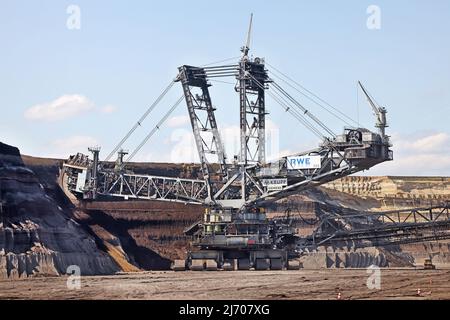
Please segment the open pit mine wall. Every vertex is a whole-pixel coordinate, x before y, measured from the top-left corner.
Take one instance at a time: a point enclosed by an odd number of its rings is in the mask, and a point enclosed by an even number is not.
[[[33,170],[46,191],[65,211],[73,213],[73,217],[88,233],[93,235],[102,249],[109,254],[120,267],[122,271],[153,270],[168,270],[173,260],[185,258],[189,241],[182,231],[187,227],[200,220],[203,215],[203,208],[198,205],[187,205],[182,203],[159,201],[120,201],[120,199],[99,200],[94,202],[78,201],[73,195],[65,193],[58,183],[59,179],[59,171],[62,164],[62,160],[22,156],[23,160],[27,167]],[[127,168],[137,173],[189,178],[199,176],[199,166],[194,164],[138,163],[130,163]]]
[[[187,205],[180,203],[156,201],[97,201],[80,205],[92,222],[117,238],[132,263],[139,268],[145,270],[168,270],[173,260],[186,258],[189,240],[182,231],[188,226],[202,219],[203,208],[198,205]],[[95,232],[98,236],[103,237],[96,227]]]
[[[69,201],[68,197],[63,193],[57,182],[62,160],[37,158],[22,156],[24,162],[34,173],[34,179],[38,179],[39,185],[43,187],[44,194],[50,197],[54,205],[61,207],[65,214],[79,223],[86,233],[93,236],[99,248],[108,254],[121,271],[150,270],[167,270],[172,260],[185,258],[189,240],[182,234],[184,228],[201,219],[203,211],[202,206],[154,201],[103,201],[78,203]],[[357,210],[385,210],[389,209],[381,202],[399,191],[407,197],[407,188],[396,186],[402,184],[403,178],[395,178],[394,183],[378,184],[386,177],[354,177],[354,185],[344,178],[342,183],[352,190],[353,194],[336,191],[340,187],[315,189],[272,204],[269,208],[269,216],[283,215],[289,203],[293,202],[300,211],[301,217],[298,212],[292,212],[299,235],[306,236],[314,230],[317,210],[319,204],[331,210],[334,206],[350,208]],[[308,268],[341,268],[364,267],[374,264],[387,267],[422,265],[425,258],[433,256],[433,262],[441,266],[450,265],[449,246],[448,241],[430,244],[417,244],[387,248],[371,248],[359,249],[347,244],[337,247],[321,248],[302,259],[303,267]],[[131,165],[130,170],[140,173],[169,176],[181,176],[186,178],[199,177],[198,165],[192,164],[179,165],[172,164],[140,163]],[[430,194],[438,194],[433,190],[442,190],[442,197],[446,198],[450,194],[444,181],[432,184],[428,189],[410,188],[424,199]],[[378,185],[377,198],[365,195],[366,189],[373,196],[373,188],[372,181]],[[407,207],[413,207],[410,198],[403,203]],[[96,250],[96,254],[104,255],[102,251]],[[61,210],[52,211],[60,216]],[[336,186],[342,185],[340,181],[335,181]],[[396,206],[401,206],[402,202],[396,202]],[[419,181],[423,178],[414,178]]]
[[[301,258],[301,262],[304,268],[310,269],[331,268],[362,268],[374,265],[381,267],[423,267],[425,260],[432,258],[433,262],[437,268],[450,268],[450,240],[441,240],[440,241],[424,242],[386,246],[382,247],[376,246],[361,248],[359,244],[353,241],[338,243],[331,246],[320,247]],[[379,211],[389,210],[383,203],[384,198],[375,198],[338,191],[328,188],[321,187],[316,189],[312,189],[273,203],[268,209],[269,217],[275,218],[286,215],[286,210],[290,209],[290,217],[299,236],[304,237],[312,234],[319,225],[320,221],[316,218],[321,215],[336,212],[345,215],[351,215],[366,211]],[[427,199],[429,194],[433,189],[442,190],[446,184],[437,178],[433,186],[421,191]],[[374,177],[370,179],[379,180],[383,177]],[[408,203],[404,203],[407,208],[412,208]],[[402,182],[401,178],[396,178],[398,182]],[[425,176],[424,181],[430,181]],[[360,176],[354,178],[359,181]],[[365,177],[361,180],[369,181]],[[399,205],[396,209],[403,208]],[[410,180],[406,176],[405,181]],[[421,178],[413,178],[417,181]],[[386,191],[381,188],[381,192]]]
[[[65,212],[45,191],[33,171],[25,166],[18,149],[0,142],[0,278],[19,278],[38,275],[61,275],[66,273],[69,266],[79,266],[82,275],[112,274],[119,270],[117,264],[106,254],[98,249],[93,237],[86,233],[80,225],[70,218],[70,213]]]
[[[384,207],[416,207],[434,205],[439,205],[446,201],[450,201],[450,177],[394,177],[396,176],[376,177],[349,176],[323,185],[323,187],[356,196],[361,197],[369,197],[381,200]]]

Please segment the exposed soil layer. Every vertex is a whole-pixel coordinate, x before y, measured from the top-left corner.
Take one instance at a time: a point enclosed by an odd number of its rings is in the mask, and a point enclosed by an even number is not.
[[[76,203],[77,208],[69,201],[56,182],[62,160],[36,158],[24,156],[24,161],[36,174],[49,195],[62,206],[74,212],[75,219],[96,239],[98,246],[110,254],[124,271],[132,271],[133,267],[145,270],[167,270],[172,260],[184,258],[188,249],[188,240],[183,234],[184,228],[201,219],[203,209],[199,206],[157,201],[109,201]],[[381,177],[350,177],[271,204],[267,209],[270,217],[283,216],[288,208],[300,236],[310,235],[317,226],[317,213],[319,207],[326,210],[345,210],[349,212],[390,210],[396,208],[412,207],[413,204],[426,205],[449,199],[448,178],[419,178]],[[442,241],[431,246],[423,244],[385,248],[356,249],[351,247],[333,248],[322,248],[305,259],[304,266],[311,268],[328,268],[365,267],[374,263],[384,267],[401,267],[422,265],[425,259],[433,257],[440,267],[450,266],[449,241]],[[170,164],[140,163],[128,167],[136,173],[199,178],[198,166],[194,164]]]
[[[112,234],[116,235],[121,241],[124,250],[133,259],[137,266],[145,270],[166,270],[170,268],[171,261],[185,256],[188,240],[183,233],[184,228],[200,219],[202,210],[200,206],[175,203],[140,201],[133,202],[108,202],[86,203],[84,207],[92,222],[100,225]]]
[[[58,160],[23,156],[24,161],[36,174],[48,193],[58,202],[62,203],[68,210],[72,210],[74,219],[84,227],[89,233],[95,237],[100,248],[113,255],[114,260],[123,267],[122,271],[132,271],[133,267],[144,270],[168,270],[172,261],[176,259],[184,258],[188,249],[188,240],[183,233],[184,228],[201,219],[203,210],[201,206],[195,205],[187,205],[173,202],[151,201],[124,201],[70,202],[57,182],[60,168],[62,161]],[[138,173],[172,176],[184,176],[189,177],[196,176],[198,166],[192,165],[157,164],[131,164],[129,168]],[[131,266],[126,264],[131,262]]]
[[[433,205],[439,204],[446,201],[450,201],[450,177],[397,177],[393,176],[381,177],[371,177],[350,176],[323,185],[326,190],[335,190],[350,195],[365,199],[376,199],[381,206],[385,209],[394,209],[398,207],[415,207]]]
[[[48,278],[37,278],[26,281],[0,281],[0,299],[159,299],[172,300],[185,299],[189,300],[208,299],[230,300],[251,299],[322,299],[335,300],[340,291],[342,300],[353,299],[412,299],[417,300],[440,299],[450,299],[450,270],[439,270],[431,271],[408,269],[382,269],[380,276],[380,288],[376,287],[377,282],[371,277],[375,274],[364,269],[324,269],[318,270],[247,272],[149,272],[96,277],[81,277],[81,290],[68,290],[66,277]],[[370,290],[367,286],[368,282],[373,285]]]
[[[1,143],[0,144],[0,278],[20,278],[38,275],[57,275],[66,274],[69,266],[75,265],[79,267],[81,273],[86,275],[103,274],[110,274],[120,270],[111,257],[98,248],[94,239],[75,221],[71,217],[72,212],[60,207],[68,204],[63,201],[64,197],[57,199],[58,195],[51,196],[47,191],[33,171],[24,165],[18,149]]]

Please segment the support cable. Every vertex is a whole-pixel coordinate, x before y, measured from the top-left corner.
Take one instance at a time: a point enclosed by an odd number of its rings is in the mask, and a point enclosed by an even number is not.
[[[147,110],[141,117],[128,133],[124,136],[117,146],[111,152],[105,159],[105,161],[109,161],[112,157],[122,146],[134,132],[138,127],[142,125],[142,123],[147,117],[154,109],[164,97],[173,86],[175,84],[175,80],[172,80],[171,82],[160,95]]]
[[[333,137],[336,137],[336,134],[321,121],[302,105],[297,101],[288,93],[280,86],[274,81],[272,81],[274,88],[281,92],[284,95],[306,115],[308,116],[324,130]]]
[[[326,101],[321,98],[317,95],[303,86],[299,83],[288,76],[266,61],[266,64],[271,67],[275,72],[272,71],[273,75],[281,80],[286,83],[295,90],[328,112],[348,125],[352,126],[348,121],[356,125],[358,125],[357,121],[356,121]],[[303,92],[299,88],[305,91],[316,99],[323,103],[322,104],[309,97]],[[276,72],[283,76],[284,77],[297,86],[297,87],[294,86],[275,73]],[[339,116],[327,108],[326,105],[340,115]],[[347,120],[341,119],[346,118]],[[325,104],[326,106],[322,105]]]
[[[208,70],[223,69],[235,69],[239,67],[239,65],[237,64],[233,64],[231,65],[222,65],[206,67],[203,67],[204,70]]]
[[[227,84],[235,86],[234,85],[236,84],[231,82],[225,81],[214,79],[210,79],[210,81],[215,82]]]
[[[272,76],[283,82],[290,87],[299,93],[304,97],[320,107],[321,108],[333,116],[337,119],[341,121],[345,124],[350,127],[354,127],[357,123],[356,121],[352,120],[349,121],[344,118],[344,116],[341,116],[337,114],[322,104],[320,103],[310,96],[306,94],[300,90],[284,79],[272,72]],[[354,124],[350,123],[353,122]]]
[[[325,139],[325,136],[312,124],[304,117],[304,113],[300,113],[297,109],[292,108],[290,102],[286,100],[286,98],[282,96],[277,92],[276,91],[272,92],[266,92],[281,106],[282,106],[285,111],[289,113],[300,122],[315,135],[320,139]]]
[[[266,91],[280,106],[281,106],[295,118],[305,126],[309,130],[320,139],[326,139],[326,137],[315,127],[297,110],[291,107],[289,102],[282,96],[277,92]],[[265,89],[263,85],[255,78],[251,75],[249,75],[252,79],[261,89]]]
[[[237,57],[233,57],[226,59],[218,61],[217,61],[210,63],[200,66],[201,67],[205,67],[221,63],[233,60],[237,60],[241,57],[239,56],[235,56]]]
[[[177,101],[169,110],[151,131],[138,146],[129,156],[125,162],[122,166],[122,167],[126,165],[125,164],[130,162],[133,158],[141,149],[148,141],[160,128],[165,122],[168,118],[180,104],[183,100],[185,96],[181,96]]]

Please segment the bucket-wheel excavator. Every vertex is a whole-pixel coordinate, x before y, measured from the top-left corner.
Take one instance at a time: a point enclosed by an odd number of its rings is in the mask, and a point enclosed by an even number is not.
[[[72,157],[63,165],[62,180],[64,189],[84,199],[93,200],[104,197],[183,202],[203,205],[205,209],[203,220],[185,229],[185,233],[193,238],[192,249],[185,260],[175,261],[174,270],[227,270],[270,269],[277,270],[298,268],[297,256],[315,247],[334,241],[368,237],[375,232],[393,241],[405,224],[379,225],[381,213],[362,228],[354,226],[352,234],[347,228],[349,223],[344,216],[325,217],[321,226],[311,237],[298,238],[288,219],[268,219],[265,212],[265,204],[370,168],[383,162],[393,160],[390,141],[386,133],[386,109],[377,105],[364,87],[359,84],[376,116],[378,133],[354,125],[346,127],[343,134],[337,135],[281,85],[280,80],[296,90],[297,83],[273,67],[269,70],[264,59],[249,57],[250,45],[251,21],[246,43],[241,49],[242,54],[237,63],[198,67],[186,65],[180,67],[175,78],[103,162],[99,162],[99,148],[89,149],[93,154],[93,159],[81,154]],[[201,175],[199,179],[193,179],[135,174],[126,169],[126,165],[142,147],[158,130],[184,98],[186,103],[200,162]],[[274,102],[322,141],[318,148],[282,157],[274,161],[266,161],[266,93]],[[226,155],[209,90],[212,81],[226,77],[236,80],[235,90],[239,97],[240,131],[240,151],[230,162]],[[181,83],[183,94],[137,148],[125,159],[128,153],[121,149],[124,143],[161,101],[175,83]],[[348,124],[349,117],[310,92],[313,96],[311,100]],[[416,228],[420,224],[426,227],[442,221],[429,220],[416,222]],[[106,164],[116,152],[118,156],[113,168]],[[439,217],[449,219],[448,206]],[[334,226],[331,231],[325,226]]]

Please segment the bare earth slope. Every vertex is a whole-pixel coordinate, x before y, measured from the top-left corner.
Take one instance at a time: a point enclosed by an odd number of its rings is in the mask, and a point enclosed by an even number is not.
[[[0,143],[0,199],[1,203],[0,238],[0,278],[13,278],[37,275],[58,275],[65,274],[69,266],[74,265],[78,266],[82,274],[90,275],[101,274],[111,274],[119,270],[117,266],[108,255],[98,249],[94,239],[77,223],[67,215],[64,211],[45,191],[33,171],[24,165],[17,148]]]
[[[57,182],[61,160],[38,158],[27,156],[22,156],[25,164],[34,171],[48,194],[67,211],[72,212],[75,220],[101,243],[103,248],[120,266],[122,271],[153,270],[169,270],[171,261],[184,257],[188,248],[188,240],[183,233],[184,228],[199,220],[202,216],[203,210],[201,206],[157,201],[123,201],[115,200],[109,201],[87,202],[69,201]],[[138,173],[172,176],[192,177],[197,175],[198,166],[192,164],[188,165],[149,163],[130,164],[129,168]]]
[[[290,272],[186,272],[176,273],[168,271],[137,272],[113,275],[117,270],[129,271],[167,269],[171,260],[184,257],[188,242],[181,230],[202,216],[202,208],[198,206],[186,206],[179,204],[142,201],[82,203],[75,204],[68,199],[57,183],[61,160],[21,156],[16,148],[0,144],[0,198],[1,202],[0,241],[0,298],[12,299],[193,299],[335,299],[339,291],[344,299],[450,299],[449,242],[422,243],[392,248],[370,248],[362,250],[351,248],[322,248],[302,261],[306,269]],[[331,211],[335,206],[347,210],[384,210],[438,203],[449,199],[448,178],[354,177],[274,203],[269,209],[270,216],[278,216],[293,205],[296,209],[291,215],[297,218],[299,234],[310,234],[317,217],[317,207]],[[191,177],[196,175],[196,165],[139,164],[135,167],[139,172]],[[85,275],[111,274],[111,276],[83,276],[81,290],[69,290],[66,284],[67,277],[46,277],[42,279],[34,276],[63,275],[70,264],[78,264]],[[383,265],[381,290],[369,290],[366,285],[368,275],[366,269],[342,269],[348,267],[362,268],[373,263]],[[414,265],[421,266],[424,259],[432,257],[439,270],[431,271],[416,269]],[[4,279],[31,276],[27,281],[11,281]],[[393,266],[408,266],[408,269],[392,269]]]
[[[152,201],[121,201],[78,204],[79,208],[74,210],[74,218],[103,244],[107,251],[121,267],[122,271],[132,271],[129,263],[142,270],[167,270],[172,260],[183,259],[188,248],[188,241],[182,232],[185,227],[200,219],[203,211],[200,206]],[[373,211],[388,210],[437,204],[448,199],[450,195],[449,178],[409,177],[349,177],[328,184],[316,190],[311,190],[273,204],[269,209],[270,216],[281,215],[289,207],[299,208],[291,214],[296,217],[299,234],[304,235],[310,234],[315,226],[312,222],[316,221],[318,205],[331,211],[336,207],[352,210]],[[385,248],[323,248],[303,259],[304,268],[332,268],[365,267],[375,264],[385,267],[393,267],[422,266],[425,259],[433,257],[435,263],[442,268],[450,264],[450,242],[443,241],[438,243],[416,244],[397,246]],[[56,183],[61,160],[44,159],[24,156],[24,161],[36,174],[48,193],[62,206],[68,201]],[[194,164],[172,164],[140,163],[131,165],[130,169],[142,173],[172,176],[198,177],[198,167]]]

